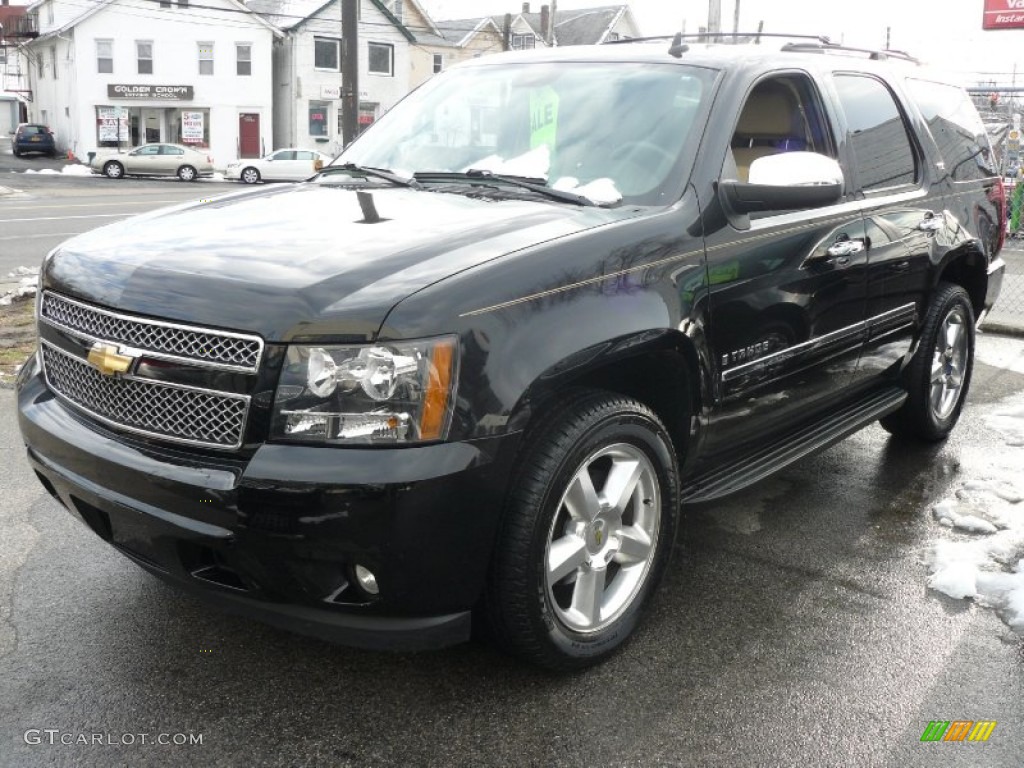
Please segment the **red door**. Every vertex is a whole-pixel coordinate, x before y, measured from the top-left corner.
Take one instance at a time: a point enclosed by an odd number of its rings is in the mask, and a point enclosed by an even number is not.
[[[255,113],[241,113],[239,117],[239,146],[240,158],[257,158],[261,156],[260,149],[260,115]]]

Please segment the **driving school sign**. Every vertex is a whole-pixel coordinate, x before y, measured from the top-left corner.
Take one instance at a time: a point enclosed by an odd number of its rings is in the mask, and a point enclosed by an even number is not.
[[[155,85],[107,84],[108,99],[117,99],[160,100],[179,101],[189,101],[193,99],[193,86],[187,85]]]
[[[983,19],[983,28],[992,30],[999,29],[1011,29],[1024,28],[1024,0],[985,0]]]

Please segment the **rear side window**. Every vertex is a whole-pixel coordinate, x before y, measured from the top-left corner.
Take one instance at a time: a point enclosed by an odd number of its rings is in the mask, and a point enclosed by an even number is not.
[[[905,121],[892,93],[881,81],[868,75],[836,75],[835,84],[848,127],[848,142],[852,150],[861,188],[866,191],[878,190],[915,183],[917,176],[916,156]]]
[[[920,110],[938,147],[946,166],[954,181],[969,181],[997,175],[988,136],[978,113],[966,92],[957,86],[916,79],[907,79],[906,84],[910,95]]]

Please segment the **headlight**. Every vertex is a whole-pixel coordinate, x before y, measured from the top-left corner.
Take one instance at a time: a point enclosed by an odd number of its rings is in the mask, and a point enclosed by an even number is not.
[[[276,393],[272,432],[273,439],[338,444],[413,443],[445,439],[450,425],[458,366],[457,341],[453,336],[423,341],[385,343],[361,346],[293,346],[289,348]]]

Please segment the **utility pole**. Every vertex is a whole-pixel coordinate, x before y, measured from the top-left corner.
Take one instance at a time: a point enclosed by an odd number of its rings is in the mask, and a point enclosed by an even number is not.
[[[738,33],[740,21],[741,9],[741,0],[735,0],[733,23],[733,42],[738,43]]]
[[[360,0],[342,0],[342,124],[343,144],[347,147],[356,137],[358,133],[359,77],[358,6]]]
[[[547,37],[546,41],[549,47],[553,46],[555,43],[555,32],[557,8],[557,0],[551,0],[550,6],[549,28],[546,32]]]
[[[505,14],[502,33],[503,39],[503,50],[507,51],[511,50],[511,36],[512,14]]]
[[[716,35],[721,32],[721,0],[709,0],[709,6],[707,31],[714,41]]]

